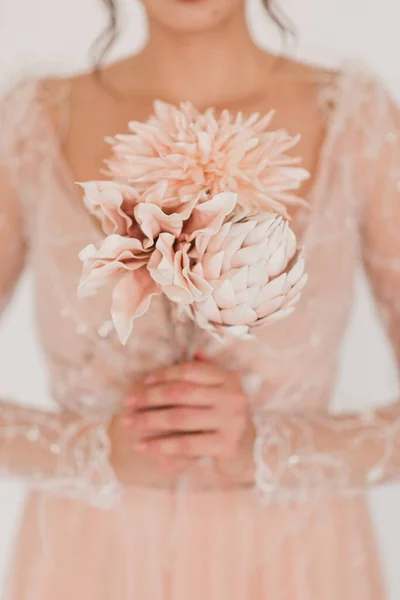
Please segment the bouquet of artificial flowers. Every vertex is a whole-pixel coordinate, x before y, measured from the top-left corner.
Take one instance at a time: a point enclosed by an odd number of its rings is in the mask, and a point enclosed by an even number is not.
[[[130,134],[110,138],[113,154],[108,163],[109,180],[83,183],[85,206],[99,221],[106,237],[96,246],[91,244],[82,250],[83,271],[80,286],[81,293],[92,294],[105,284],[113,285],[111,313],[116,331],[122,343],[126,343],[133,329],[135,319],[147,311],[153,296],[163,294],[181,315],[185,315],[199,327],[223,339],[229,336],[248,337],[252,328],[289,315],[299,298],[307,278],[295,235],[289,224],[288,208],[303,202],[295,193],[309,173],[299,166],[299,159],[287,156],[286,152],[297,144],[299,138],[289,136],[285,130],[269,130],[273,111],[262,117],[255,113],[246,120],[241,113],[234,116],[226,110],[218,117],[212,109],[200,114],[189,102],[176,107],[156,101],[153,114],[146,123],[129,123]]]

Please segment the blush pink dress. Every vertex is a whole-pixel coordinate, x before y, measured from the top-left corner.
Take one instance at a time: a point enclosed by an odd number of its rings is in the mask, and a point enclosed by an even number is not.
[[[149,312],[141,318],[127,347],[120,346],[110,324],[108,291],[94,298],[78,299],[76,293],[81,267],[77,253],[100,234],[82,205],[58,140],[47,116],[46,103],[68,104],[68,92],[60,82],[59,92],[47,96],[33,80],[22,84],[3,102],[0,121],[1,168],[13,193],[0,196],[0,300],[4,308],[27,258],[35,273],[37,322],[47,359],[54,406],[76,414],[78,431],[61,427],[56,413],[29,410],[5,399],[0,408],[0,455],[2,474],[27,479],[32,489],[28,496],[4,600],[378,600],[386,597],[364,494],[366,487],[400,479],[400,405],[355,414],[333,415],[329,410],[340,345],[347,322],[356,267],[363,259],[395,349],[400,357],[400,323],[398,299],[400,285],[400,135],[396,127],[396,114],[381,84],[359,65],[347,65],[336,79],[315,85],[328,119],[327,132],[309,200],[313,210],[300,212],[292,224],[304,244],[309,282],[293,316],[258,331],[256,339],[218,348],[204,335],[198,338],[198,346],[223,364],[241,371],[257,430],[254,485],[205,485],[195,469],[179,485],[165,485],[149,459],[135,457],[135,485],[122,489],[111,468],[107,430],[110,417],[119,409],[125,388],[137,377],[173,360],[174,354],[162,305],[154,301]],[[34,451],[54,456],[57,467],[44,473],[39,467],[26,474],[13,460],[12,448],[28,439]],[[363,451],[372,444],[375,450],[371,461]]]

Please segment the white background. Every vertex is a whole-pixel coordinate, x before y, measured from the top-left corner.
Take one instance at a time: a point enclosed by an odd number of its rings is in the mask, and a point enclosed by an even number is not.
[[[282,6],[298,28],[298,42],[296,56],[330,64],[350,56],[364,59],[382,74],[393,92],[400,100],[400,43],[397,38],[400,19],[400,4],[394,0],[282,0]],[[99,9],[100,0],[2,0],[0,7],[0,88],[11,78],[30,71],[43,73],[86,68],[89,47],[102,26],[104,16]],[[392,356],[375,314],[375,309],[361,272],[357,280],[354,308],[342,352],[342,364],[336,396],[336,407],[350,408],[393,398],[397,391],[397,384]],[[21,283],[13,303],[0,327],[0,390],[29,402],[47,402],[46,378],[35,332],[32,303],[32,283],[28,274]],[[400,599],[400,485],[370,493],[372,512],[391,593],[390,599]],[[22,493],[19,485],[2,483],[0,487],[0,581],[10,549],[21,505]],[[125,28],[114,55],[133,51],[145,40],[145,26],[138,3],[134,0],[126,0],[121,7],[125,14]],[[279,42],[277,34],[264,18],[258,2],[254,0],[250,5],[250,17],[257,39],[264,45],[277,49]]]

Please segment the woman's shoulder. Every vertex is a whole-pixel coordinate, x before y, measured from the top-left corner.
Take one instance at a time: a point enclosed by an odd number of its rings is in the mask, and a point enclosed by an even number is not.
[[[49,123],[48,116],[53,115],[54,124],[61,124],[61,114],[63,107],[68,105],[67,99],[69,87],[67,78],[57,77],[49,78],[29,77],[15,79],[2,86],[3,91],[0,95],[0,125],[1,131],[0,150],[7,151],[14,145],[20,147],[22,141],[27,142],[31,140],[37,141],[41,136],[44,127],[48,127]]]
[[[377,94],[381,94],[385,92],[385,86],[380,75],[366,62],[360,59],[355,58],[351,59],[345,59],[336,62],[335,66],[328,66],[316,64],[311,62],[289,59],[284,59],[285,71],[287,76],[293,80],[310,84],[316,91],[325,90],[327,94],[356,96],[358,98],[368,99]]]

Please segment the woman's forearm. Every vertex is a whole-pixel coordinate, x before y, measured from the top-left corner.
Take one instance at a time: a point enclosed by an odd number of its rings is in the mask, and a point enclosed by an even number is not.
[[[400,479],[400,403],[377,410],[367,410],[360,413],[345,415],[335,415],[322,411],[310,411],[291,413],[263,412],[255,416],[257,435],[255,446],[256,478],[257,486],[265,497],[303,495],[308,498],[310,493],[353,493],[374,485],[386,483]]]
[[[35,486],[57,493],[78,498],[99,505],[106,504],[111,500],[112,488],[115,482],[109,462],[109,446],[106,422],[88,420],[68,412],[58,413],[41,411],[23,407],[10,402],[1,402],[0,407],[0,471],[3,476],[20,478]],[[107,499],[107,486],[111,496]]]

